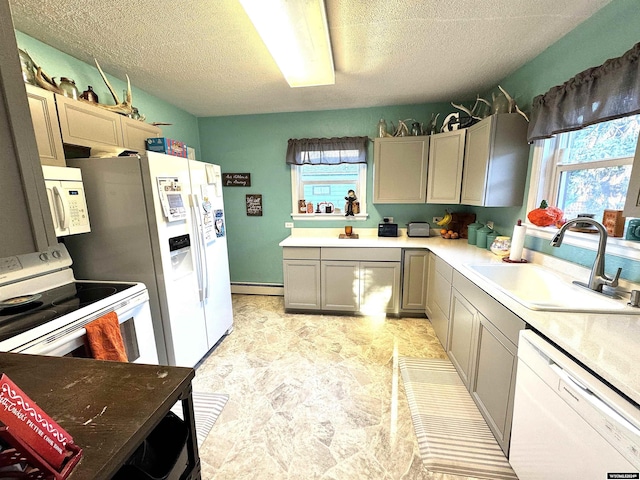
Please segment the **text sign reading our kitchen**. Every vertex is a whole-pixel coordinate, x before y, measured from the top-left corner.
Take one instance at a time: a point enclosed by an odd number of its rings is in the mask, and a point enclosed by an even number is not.
[[[223,181],[223,186],[246,187],[251,186],[251,177],[250,173],[222,173]]]
[[[247,216],[262,216],[263,212],[262,201],[262,194],[246,194],[246,212]]]

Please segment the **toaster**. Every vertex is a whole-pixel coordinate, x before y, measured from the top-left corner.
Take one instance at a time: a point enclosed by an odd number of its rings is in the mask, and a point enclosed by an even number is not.
[[[429,237],[430,233],[430,224],[426,222],[411,222],[407,224],[407,236],[412,237]]]

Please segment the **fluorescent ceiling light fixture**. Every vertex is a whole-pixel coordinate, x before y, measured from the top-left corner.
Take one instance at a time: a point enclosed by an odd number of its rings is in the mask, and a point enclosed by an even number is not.
[[[292,87],[299,87],[335,84],[335,75],[326,15],[324,0],[239,0],[288,83]]]

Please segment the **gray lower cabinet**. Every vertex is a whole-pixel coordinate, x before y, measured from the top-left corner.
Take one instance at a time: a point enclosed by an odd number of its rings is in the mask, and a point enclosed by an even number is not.
[[[360,304],[359,311],[366,314],[376,314],[382,312],[390,314],[399,314],[401,262],[379,262],[375,262],[360,262],[359,268],[360,282]]]
[[[525,322],[458,272],[454,270],[452,286],[451,317],[447,353],[503,451],[508,455],[513,409],[517,355],[517,347],[519,331],[525,328]]]
[[[472,367],[472,361],[474,360],[475,348],[477,316],[477,311],[469,301],[468,301],[454,288],[451,292],[451,303],[447,346],[446,351],[451,361],[456,368],[464,384],[469,388],[471,381]]]
[[[478,407],[505,453],[508,453],[510,435],[516,372],[517,356],[517,347],[510,341],[483,315],[478,312],[477,335],[476,367],[470,390],[473,398]]]
[[[442,345],[446,348],[449,326],[449,317],[451,294],[451,284],[453,271],[452,267],[434,253],[430,252],[429,257],[427,288],[427,305],[426,312],[428,317],[431,322],[435,332]]]
[[[419,250],[404,249],[403,254],[402,279],[402,293],[401,310],[404,312],[412,312],[424,314],[426,308],[429,256],[429,252],[423,249]]]
[[[329,261],[321,261],[321,306],[323,310],[354,312],[360,311],[359,261]]]
[[[286,309],[313,310],[317,310],[321,309],[320,294],[320,248],[315,247],[303,248],[296,248],[288,247],[283,249],[283,268],[285,292],[284,297]]]
[[[285,302],[285,308],[293,310],[309,310],[324,311],[399,314],[400,303],[401,248],[390,248],[289,247],[283,247],[283,263]]]

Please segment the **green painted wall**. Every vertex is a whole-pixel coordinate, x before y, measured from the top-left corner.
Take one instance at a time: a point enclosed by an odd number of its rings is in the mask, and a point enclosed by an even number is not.
[[[392,120],[397,126],[398,119],[413,118],[420,122],[429,122],[432,112],[448,111],[452,108],[446,104],[438,104],[292,113],[200,118],[199,123],[203,160],[221,165],[223,173],[249,172],[251,176],[251,187],[225,187],[224,192],[229,248],[231,279],[236,282],[282,283],[282,253],[278,243],[289,235],[290,231],[283,225],[291,220],[291,184],[290,167],[284,163],[288,138],[351,136],[375,136],[378,119],[385,118],[389,126]],[[430,205],[373,205],[372,200],[372,175],[373,143],[370,141],[368,158],[367,203],[369,217],[367,221],[351,221],[355,232],[360,228],[374,228],[386,216],[393,216],[395,222],[402,225],[414,220],[430,220],[434,216],[443,214],[445,206],[457,211],[460,206]],[[245,194],[263,194],[263,217],[248,217],[245,210]],[[326,228],[345,226],[346,220],[330,221],[295,221],[295,227]]]
[[[453,110],[448,103],[439,104],[332,111],[230,117],[200,118],[199,123],[203,159],[221,164],[223,172],[251,172],[252,188],[224,188],[229,238],[230,265],[232,281],[282,283],[281,252],[277,244],[290,233],[283,223],[290,220],[291,201],[290,190],[290,170],[283,162],[288,138],[363,135],[374,136],[376,123],[381,116],[389,121],[411,117],[426,122],[432,112],[448,113]],[[499,83],[517,99],[519,105],[529,110],[532,98],[565,81],[580,71],[622,54],[640,39],[640,11],[635,0],[615,0],[530,62]],[[499,233],[510,234],[517,218],[525,218],[527,207],[491,208],[434,205],[373,205],[371,201],[372,189],[370,168],[367,188],[370,219],[366,222],[354,223],[354,227],[373,227],[385,216],[393,216],[400,225],[412,220],[430,220],[431,216],[440,215],[445,207],[460,211],[473,211],[480,221],[493,220]],[[592,266],[594,252],[569,246],[553,249],[540,239],[527,236],[527,247],[560,257],[587,266]],[[607,260],[607,270],[612,271],[619,266],[623,267],[623,277],[640,282],[640,263],[609,256]],[[264,203],[264,217],[246,217],[243,203],[245,193],[262,193]],[[344,222],[308,222],[296,222],[296,227],[340,227]]]
[[[113,99],[96,67],[88,64],[43,43],[21,32],[16,31],[17,46],[29,54],[37,65],[41,66],[44,72],[57,80],[63,76],[74,80],[80,92],[86,90],[87,85],[91,85],[98,96],[101,103],[108,104],[114,104]],[[147,123],[156,122],[166,122],[174,125],[161,127],[164,136],[184,142],[200,152],[200,144],[198,136],[198,118],[179,108],[136,88],[136,77],[142,73],[133,71],[128,73],[131,82],[133,105],[138,108],[140,113],[145,115]],[[122,100],[121,94],[127,88],[126,79],[118,79],[105,72],[109,81]]]

